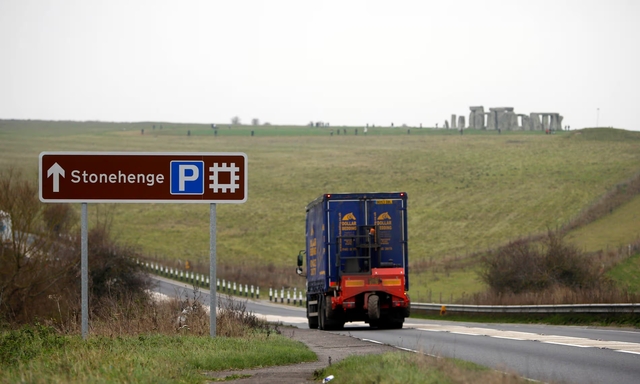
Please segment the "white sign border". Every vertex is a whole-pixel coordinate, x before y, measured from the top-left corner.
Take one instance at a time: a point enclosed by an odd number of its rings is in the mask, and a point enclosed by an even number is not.
[[[120,151],[112,152],[68,151],[45,151],[40,153],[39,158],[38,183],[39,195],[39,200],[44,203],[135,203],[139,204],[160,203],[189,204],[238,204],[245,203],[248,198],[248,158],[246,153],[240,152],[118,152]],[[45,171],[42,165],[43,157],[47,155],[58,155],[85,156],[89,155],[106,156],[242,156],[244,160],[244,200],[205,200],[191,199],[187,200],[175,199],[166,200],[160,199],[44,199],[42,194],[43,182],[43,174]]]

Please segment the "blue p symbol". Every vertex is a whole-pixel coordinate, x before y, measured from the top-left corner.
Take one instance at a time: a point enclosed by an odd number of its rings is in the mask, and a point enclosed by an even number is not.
[[[171,161],[170,186],[171,194],[182,195],[200,195],[204,194],[204,161]]]

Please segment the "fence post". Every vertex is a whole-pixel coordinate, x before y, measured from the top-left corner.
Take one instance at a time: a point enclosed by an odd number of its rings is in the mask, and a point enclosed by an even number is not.
[[[255,286],[251,285],[251,297],[253,300],[254,296],[254,287]]]
[[[284,303],[284,287],[282,287],[280,296],[281,302],[282,303]]]
[[[269,301],[272,302],[273,300],[273,291],[271,287],[269,289]]]
[[[260,290],[258,285],[256,292],[256,296],[258,300],[260,297]]]

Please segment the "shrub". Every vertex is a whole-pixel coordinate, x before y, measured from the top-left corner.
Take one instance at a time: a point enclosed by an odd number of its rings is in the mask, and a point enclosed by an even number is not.
[[[11,216],[13,234],[10,242],[0,243],[0,321],[15,325],[35,322],[37,318],[51,320],[68,331],[80,312],[80,234],[68,234],[77,219],[69,205],[43,204],[39,201],[37,184],[23,177],[20,172],[10,169],[0,172],[0,208]],[[105,296],[112,299],[131,298],[138,300],[148,300],[144,291],[150,287],[150,280],[134,260],[135,252],[132,248],[118,245],[110,238],[108,228],[111,221],[98,214],[98,222],[90,232],[89,239],[90,302],[95,307]]]
[[[555,286],[562,286],[574,289],[585,289],[594,287],[605,281],[590,258],[572,245],[564,243],[562,236],[556,232],[548,231],[547,236],[540,242],[524,239],[516,240],[494,251],[491,251],[481,258],[481,266],[480,277],[487,284],[493,292],[502,294],[506,293],[539,292]]]
[[[108,230],[103,227],[93,228],[89,233],[88,243],[89,249],[89,275],[91,299],[99,301],[103,298],[118,299],[123,298],[127,295],[146,297],[145,291],[151,287],[151,280],[143,270],[143,266],[135,262],[136,253],[134,249],[130,247],[119,245],[110,238]]]

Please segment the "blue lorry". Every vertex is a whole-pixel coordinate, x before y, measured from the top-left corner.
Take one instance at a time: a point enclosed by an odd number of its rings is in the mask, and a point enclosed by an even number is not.
[[[341,329],[346,322],[363,321],[373,327],[384,328],[402,328],[405,319],[410,313],[408,262],[407,221],[407,194],[403,192],[383,193],[352,193],[324,194],[306,206],[306,248],[298,254],[297,273],[307,278],[307,316],[309,327],[313,329]],[[306,272],[302,268],[306,259]]]

